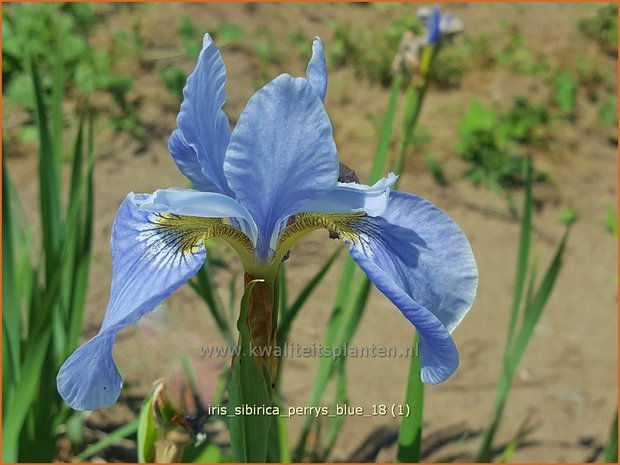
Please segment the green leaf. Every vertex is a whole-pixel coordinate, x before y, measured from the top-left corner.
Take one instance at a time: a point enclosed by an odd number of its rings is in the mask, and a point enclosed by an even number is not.
[[[521,239],[520,243],[514,296],[502,369],[491,420],[485,430],[477,458],[477,462],[489,462],[492,458],[492,445],[497,430],[500,424],[515,373],[545,306],[551,294],[560,271],[570,228],[568,227],[538,289],[534,292],[534,280],[536,267],[532,267],[532,275],[528,280],[527,275],[529,250],[531,241],[532,221],[531,222],[532,199],[531,186],[532,182],[531,167],[528,162],[528,172],[524,210],[521,227]],[[524,289],[526,281],[529,281],[525,302],[521,313]],[[521,314],[521,327],[517,330],[517,323]]]
[[[421,444],[423,420],[424,392],[424,385],[421,380],[421,362],[418,350],[419,344],[419,338],[416,333],[413,343],[414,353],[411,359],[409,372],[409,376],[405,400],[406,410],[411,412],[409,416],[403,417],[398,437],[398,445],[397,460],[402,463],[419,463],[421,458]]]
[[[271,415],[249,415],[241,414],[235,410],[247,406],[271,406],[270,385],[268,380],[269,376],[255,357],[251,355],[250,344],[250,334],[247,319],[251,293],[258,280],[254,280],[247,284],[242,300],[238,325],[241,347],[240,353],[233,361],[231,376],[229,384],[229,428],[231,439],[231,446],[234,462],[265,462],[267,455],[267,448],[271,419]]]
[[[229,322],[225,315],[224,310],[217,291],[217,287],[213,280],[213,275],[210,262],[207,258],[202,268],[190,282],[192,288],[205,302],[220,332],[230,346],[234,346],[235,342]]]
[[[390,145],[392,138],[393,130],[398,98],[403,79],[399,76],[394,79],[391,88],[390,95],[387,109],[384,117],[377,148],[373,159],[373,163],[367,184],[371,185],[384,176],[386,172]]]
[[[32,61],[31,69],[36,105],[36,118],[39,129],[39,151],[40,209],[42,224],[43,249],[45,256],[46,274],[46,282],[49,282],[52,276],[56,271],[56,255],[60,239],[60,206],[58,165],[55,160],[52,142],[47,121],[46,108],[36,65]]]
[[[287,339],[292,324],[301,309],[308,299],[324,278],[327,273],[342,251],[340,246],[326,261],[319,270],[308,282],[299,294],[292,305],[285,311],[278,329],[278,337],[277,339],[282,346]],[[285,281],[281,279],[280,282]]]
[[[526,278],[529,259],[529,253],[531,244],[533,193],[532,194],[533,180],[533,169],[531,164],[531,160],[528,159],[524,166],[526,173],[526,185],[521,224],[521,230],[518,253],[517,265],[513,298],[510,316],[505,357],[512,343],[521,306]]]
[[[557,73],[553,81],[555,102],[559,109],[562,117],[569,118],[575,117],[574,116],[576,108],[577,89],[574,78],[571,72],[567,70]]]
[[[84,450],[74,458],[74,462],[83,462],[106,448],[114,444],[121,439],[125,438],[137,432],[140,420],[136,419],[120,427]]]
[[[527,346],[547,302],[551,294],[562,266],[563,257],[570,229],[567,229],[552,261],[548,268],[536,293],[533,295],[531,303],[524,309],[524,314],[523,323],[515,343],[514,349],[510,355],[510,359],[513,371],[515,370]]]
[[[2,312],[3,328],[3,370],[8,370],[9,377],[3,379],[13,384],[18,380],[20,371],[21,347],[20,337],[21,332],[19,299],[17,293],[15,271],[16,267],[14,254],[15,240],[14,236],[15,220],[10,194],[11,188],[11,183],[3,158],[2,181],[2,240],[3,256],[2,262],[3,274]]]
[[[336,378],[336,386],[334,402],[334,411],[337,405],[342,405],[348,403],[347,380],[345,366],[346,358],[341,357],[336,360],[336,364],[334,369]],[[331,455],[343,426],[347,415],[338,415],[334,418],[330,418],[329,428],[326,448],[322,458],[323,461],[327,462]]]
[[[618,463],[618,415],[616,409],[616,413],[612,422],[610,430],[609,436],[604,452],[604,458],[603,458],[606,463]]]
[[[618,213],[615,207],[610,203],[608,203],[605,223],[605,227],[608,232],[618,238]]]
[[[31,405],[35,401],[40,378],[51,335],[52,328],[48,326],[44,332],[38,335],[39,339],[28,346],[24,357],[23,368],[21,375],[20,380],[16,385],[15,391],[19,393],[6,408],[6,418],[10,419],[3,424],[3,440],[2,457],[4,463],[11,462],[17,462],[18,458],[18,450],[17,450],[19,435],[30,409]]]
[[[143,402],[141,407],[138,421],[137,436],[137,445],[138,459],[139,463],[152,463],[155,457],[155,442],[157,438],[157,427],[153,413],[152,406],[154,393],[156,388],[153,387]]]

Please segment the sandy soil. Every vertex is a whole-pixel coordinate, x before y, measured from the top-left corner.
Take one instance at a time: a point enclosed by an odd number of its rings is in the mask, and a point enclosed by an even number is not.
[[[538,166],[549,172],[555,183],[535,189],[543,207],[535,216],[534,254],[540,266],[546,266],[564,230],[556,221],[562,206],[571,205],[581,216],[571,233],[564,266],[555,290],[520,367],[498,437],[500,444],[510,440],[527,419],[534,426],[526,445],[515,453],[513,461],[584,461],[605,439],[616,402],[617,356],[616,240],[604,229],[606,205],[617,199],[615,133],[596,123],[596,106],[580,97],[576,123],[554,122],[552,148],[534,153]],[[495,67],[467,72],[460,88],[448,90],[431,89],[420,122],[432,136],[429,147],[442,163],[451,184],[440,188],[423,167],[423,153],[411,152],[400,188],[427,197],[451,215],[469,236],[479,266],[480,284],[476,304],[454,335],[461,357],[461,367],[447,383],[426,389],[424,434],[431,439],[437,432],[456,431],[458,439],[427,456],[427,460],[467,460],[480,442],[476,436],[490,416],[505,338],[512,292],[519,223],[505,213],[505,200],[462,179],[463,164],[454,152],[458,121],[474,99],[506,109],[519,94],[541,100],[549,97],[548,86],[538,78],[523,76]],[[155,71],[131,56],[123,64],[136,78],[134,98],[141,102],[140,116],[150,131],[144,148],[128,135],[114,133],[102,120],[97,135],[96,208],[94,251],[84,337],[96,334],[108,298],[111,264],[108,246],[110,228],[118,206],[128,191],[151,192],[159,187],[187,185],[167,153],[166,140],[174,126],[178,103],[166,92]],[[279,39],[300,28],[309,36],[321,35],[329,48],[332,20],[380,30],[412,6],[398,5],[293,4],[287,5],[152,4],[131,6],[114,5],[100,6],[105,18],[94,40],[104,43],[116,29],[138,24],[144,44],[143,55],[169,54],[181,48],[176,33],[179,16],[188,15],[196,25],[214,26],[223,20],[243,25],[249,32],[263,27]],[[214,363],[199,359],[199,347],[222,342],[206,309],[189,288],[184,288],[167,301],[164,308],[146,323],[128,329],[118,336],[114,354],[132,394],[144,394],[154,380],[177,368],[183,354],[195,357],[201,376],[214,382]],[[576,20],[597,10],[597,4],[449,4],[444,9],[462,18],[468,33],[501,36],[500,19],[516,23],[536,56],[554,67],[570,63],[577,54],[598,57],[616,78],[616,62],[576,32]],[[366,178],[377,137],[367,115],[382,113],[388,103],[385,89],[354,78],[350,70],[331,71],[326,106],[332,120],[341,159]],[[402,404],[409,362],[400,358],[349,359],[348,372],[350,405],[368,408],[373,404]],[[401,348],[411,343],[413,330],[394,307],[375,290],[353,344],[360,345],[394,345]],[[294,325],[291,342],[306,344],[322,342],[341,267],[336,265]],[[228,71],[228,112],[234,122],[252,92],[258,64],[245,47],[223,47],[222,52]],[[395,431],[398,421],[389,417],[348,418],[333,458],[344,461],[362,444]],[[315,233],[294,248],[288,267],[293,296],[336,245],[325,240],[325,233]],[[289,359],[284,374],[283,391],[287,405],[305,406],[315,377],[317,359]],[[36,205],[35,151],[7,159],[25,205]],[[285,55],[277,70],[303,76],[305,65],[283,39],[279,47]],[[223,283],[240,270],[235,263],[216,277]],[[379,455],[380,460],[395,460],[394,447],[386,447]],[[302,420],[290,420],[292,438],[296,438]],[[185,57],[177,62],[188,72],[194,65]],[[121,406],[125,413],[110,417],[117,420],[133,415]]]

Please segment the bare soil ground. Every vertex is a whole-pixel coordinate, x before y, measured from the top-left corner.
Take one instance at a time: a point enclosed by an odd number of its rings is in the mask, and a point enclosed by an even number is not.
[[[575,207],[580,219],[572,231],[561,276],[519,370],[498,437],[500,444],[511,440],[525,421],[534,426],[524,446],[514,454],[512,461],[575,462],[586,460],[606,438],[617,399],[617,251],[615,238],[604,229],[607,202],[615,205],[617,193],[616,133],[596,123],[597,107],[580,97],[575,123],[553,121],[553,146],[534,153],[537,165],[550,173],[554,183],[535,188],[542,207],[535,216],[534,254],[541,268],[547,265],[564,229],[556,222],[563,205]],[[455,440],[426,456],[428,460],[470,460],[480,441],[476,435],[489,419],[498,380],[512,294],[520,223],[507,214],[505,200],[481,188],[475,188],[461,176],[464,166],[454,151],[458,122],[474,99],[507,109],[519,94],[544,101],[550,89],[542,80],[494,67],[466,72],[461,86],[447,91],[431,88],[420,121],[432,137],[429,148],[439,158],[450,182],[447,187],[438,186],[423,165],[423,153],[410,153],[400,188],[427,197],[452,216],[469,236],[479,266],[480,282],[476,303],[454,335],[461,357],[460,370],[446,383],[426,389],[424,437],[455,433]],[[97,153],[94,255],[84,330],[85,339],[96,334],[107,303],[111,273],[108,235],[118,206],[128,191],[151,192],[160,187],[188,185],[167,153],[166,140],[174,126],[179,104],[164,88],[156,72],[129,56],[124,65],[135,78],[135,98],[141,102],[140,117],[149,129],[147,145],[143,147],[130,136],[114,132],[102,120],[96,138]],[[131,6],[111,4],[99,7],[104,17],[95,39],[104,43],[116,29],[138,25],[143,42],[142,54],[165,55],[181,49],[177,31],[180,16],[188,15],[196,25],[211,26],[226,21],[242,25],[248,32],[263,28],[279,39],[284,56],[279,71],[303,76],[306,64],[286,44],[287,34],[301,28],[308,36],[320,35],[329,48],[332,20],[379,31],[413,5],[389,4],[144,4]],[[200,359],[200,347],[223,343],[203,303],[186,287],[169,299],[157,316],[118,335],[115,356],[132,395],[145,395],[153,381],[178,368],[181,356],[192,355],[205,384],[215,384],[214,362]],[[502,19],[517,24],[534,54],[554,67],[569,63],[578,54],[597,56],[616,79],[616,62],[577,32],[576,20],[597,11],[599,4],[444,4],[444,10],[461,17],[469,34],[485,33],[498,38]],[[365,180],[378,137],[367,115],[383,113],[387,105],[387,90],[354,77],[350,69],[330,70],[327,106],[341,158]],[[402,404],[409,362],[399,358],[367,358],[348,360],[349,404],[370,409],[373,404]],[[413,329],[383,295],[374,291],[354,342],[357,346],[393,345],[403,349],[412,341]],[[302,345],[322,342],[341,268],[337,265],[295,323],[291,341]],[[228,74],[228,112],[234,122],[252,92],[258,64],[246,47],[222,47]],[[399,421],[389,417],[361,418],[348,417],[333,459],[346,461],[362,443],[392,441]],[[293,296],[336,246],[322,233],[315,233],[294,248],[288,266]],[[317,359],[287,359],[282,382],[286,405],[305,406],[315,377]],[[26,205],[36,209],[36,152],[8,158],[8,167]],[[105,424],[126,420],[134,414],[121,404],[99,418]],[[223,283],[240,268],[234,264],[216,277]],[[379,460],[395,460],[393,445],[380,451]],[[296,438],[303,419],[290,420],[292,438]],[[189,72],[194,64],[184,57],[178,63]]]

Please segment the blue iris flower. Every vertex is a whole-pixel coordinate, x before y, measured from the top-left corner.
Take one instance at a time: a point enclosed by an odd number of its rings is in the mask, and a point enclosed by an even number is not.
[[[426,43],[430,45],[436,44],[445,36],[450,36],[462,32],[463,25],[459,19],[451,16],[452,15],[442,15],[439,6],[435,6],[430,9],[422,6],[418,11],[418,16],[424,23],[427,29]]]
[[[206,34],[196,67],[187,80],[177,126],[169,140],[169,149],[180,171],[191,180],[194,189],[168,188],[149,194],[130,193],[121,204],[112,229],[111,247],[113,263],[110,301],[99,333],[76,350],[63,365],[57,377],[58,390],[67,403],[76,410],[90,410],[114,404],[120,394],[122,379],[111,355],[116,334],[149,312],[198,272],[206,258],[204,241],[215,236],[224,239],[236,249],[247,273],[256,278],[274,279],[281,262],[293,243],[312,230],[324,228],[336,234],[347,244],[352,257],[381,292],[385,294],[419,331],[423,382],[442,383],[457,369],[459,358],[451,334],[473,304],[478,278],[477,269],[468,240],[458,226],[442,211],[421,197],[389,189],[397,179],[392,173],[372,186],[338,182],[339,164],[331,124],[324,107],[327,84],[326,67],[320,38],[314,40],[306,79],[282,74],[263,87],[249,100],[232,133],[224,111],[226,71],[219,50]]]
[[[427,26],[427,44],[435,44],[439,42],[441,35],[441,27],[440,29],[441,21],[441,16],[439,7],[434,6],[431,13],[430,19]]]

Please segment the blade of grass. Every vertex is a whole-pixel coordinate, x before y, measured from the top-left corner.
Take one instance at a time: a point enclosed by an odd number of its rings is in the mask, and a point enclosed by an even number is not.
[[[3,291],[2,295],[3,305],[2,317],[3,323],[3,362],[7,363],[2,368],[7,370],[9,375],[5,380],[10,380],[12,384],[19,380],[21,352],[20,336],[21,332],[19,302],[17,294],[16,281],[14,274],[15,270],[14,243],[13,231],[15,227],[13,211],[10,194],[10,181],[3,159],[2,182],[2,243],[3,257],[2,261]]]
[[[492,444],[503,413],[505,403],[512,379],[511,370],[512,363],[511,358],[515,334],[520,313],[523,291],[526,281],[529,258],[529,252],[531,244],[532,218],[532,207],[533,203],[532,188],[533,182],[531,160],[525,161],[526,179],[520,238],[518,252],[514,292],[510,315],[507,338],[503,358],[503,364],[492,415],[492,420],[485,430],[482,442],[477,457],[476,462],[490,462],[492,451]]]
[[[421,440],[423,420],[424,386],[420,378],[421,362],[418,350],[419,338],[416,333],[413,343],[413,355],[411,359],[410,366],[408,383],[405,398],[405,403],[410,411],[410,415],[403,418],[399,432],[398,439],[398,445],[397,460],[402,463],[419,463],[421,458]]]
[[[336,405],[343,405],[349,402],[348,401],[347,380],[345,366],[345,358],[343,357],[337,359],[335,367],[336,385],[336,389],[334,403],[334,410]],[[347,415],[338,415],[331,419],[330,419],[327,442],[322,461],[327,462],[329,459],[334,448],[345,421]]]
[[[526,172],[525,194],[521,226],[521,232],[519,244],[517,266],[515,280],[515,284],[508,331],[505,355],[506,356],[512,345],[521,306],[529,261],[529,253],[531,244],[533,193],[532,194],[533,180],[533,172],[531,160],[529,158],[525,161],[524,168]]]
[[[217,325],[218,329],[229,345],[233,346],[235,342],[230,325],[224,314],[222,305],[217,294],[217,289],[212,277],[212,271],[208,258],[201,269],[194,278],[190,281],[190,285],[195,292],[204,300]]]
[[[525,308],[523,324],[515,341],[514,349],[510,356],[511,364],[511,372],[515,370],[523,355],[546,304],[551,294],[562,266],[563,257],[570,230],[568,227],[551,263],[548,268],[538,289],[534,296],[530,305]]]
[[[341,311],[332,313],[333,318],[330,322],[326,337],[325,347],[341,347],[352,339],[363,314],[371,287],[370,281],[364,276],[359,284],[354,300],[339,291],[336,302]],[[338,359],[323,357],[319,362],[316,379],[312,389],[308,406],[313,407],[317,406],[326,390],[332,375],[335,373],[335,369]],[[308,416],[305,420],[301,435],[294,453],[294,461],[300,461],[304,453],[307,440],[315,420],[314,416]]]
[[[339,247],[328,259],[314,276],[310,279],[306,285],[301,291],[293,303],[284,313],[278,329],[278,340],[281,345],[287,340],[289,331],[292,324],[301,309],[311,295],[321,282],[342,251],[342,247]]]
[[[251,294],[257,280],[247,283],[241,304],[239,318],[237,323],[241,348],[239,356],[234,357],[228,390],[230,409],[234,412],[236,408],[246,405],[271,405],[268,376],[250,350],[250,331],[247,320]],[[229,420],[229,427],[233,460],[237,462],[264,462],[267,456],[268,440],[271,421],[270,415],[233,415]]]
[[[35,97],[36,109],[35,113],[39,135],[39,153],[40,208],[42,227],[43,250],[45,258],[46,282],[49,282],[56,271],[56,254],[60,236],[60,211],[59,176],[52,147],[53,147],[48,125],[45,105],[38,72],[35,63],[31,60],[31,73]]]
[[[20,394],[13,397],[12,403],[5,407],[7,411],[6,418],[11,419],[3,425],[3,443],[2,454],[4,463],[12,463],[17,461],[18,457],[18,446],[19,436],[29,411],[30,407],[35,399],[39,384],[38,384],[51,335],[51,327],[48,326],[46,330],[39,337],[36,344],[31,344],[24,356],[22,375],[14,390]]]
[[[96,454],[120,440],[136,433],[138,429],[139,420],[136,419],[120,427],[89,447],[75,457],[73,462],[78,463],[83,462]]]
[[[68,351],[73,350],[79,341],[82,324],[87,292],[90,265],[94,204],[94,182],[93,178],[94,160],[94,138],[93,115],[89,111],[86,143],[87,159],[87,168],[85,173],[86,185],[86,197],[83,209],[83,217],[81,229],[79,233],[79,244],[75,267],[74,288],[70,305],[73,310],[70,315],[68,345]],[[75,156],[80,152],[77,140]]]
[[[485,431],[477,459],[478,462],[489,462],[492,457],[492,446],[495,435],[501,421],[509,393],[515,373],[542,313],[551,294],[562,266],[562,261],[571,226],[568,225],[556,252],[538,288],[535,292],[528,291],[528,296],[532,295],[531,299],[528,297],[522,312],[523,317],[521,328],[517,332],[517,321],[520,313],[517,308],[517,316],[513,317],[512,312],[510,324],[512,326],[513,337],[507,340],[501,377],[497,390],[491,421]],[[527,279],[527,274],[521,277],[518,273],[515,282],[515,286],[521,285],[521,295],[517,298],[522,301],[523,288]],[[531,217],[522,221],[522,227],[532,228]],[[531,185],[528,193],[525,198],[530,200],[529,208],[531,216]],[[521,257],[518,259],[518,271],[521,266]],[[531,175],[528,175],[528,185],[532,182]],[[523,244],[522,242],[519,249],[521,254]],[[522,230],[522,239],[525,234]],[[526,247],[529,251],[529,242]],[[527,234],[531,236],[531,231]]]
[[[53,144],[52,146],[53,160],[56,166],[56,173],[60,173],[62,152],[62,137],[63,121],[62,106],[64,98],[65,72],[62,59],[60,59],[59,54],[54,54],[53,76],[53,80],[51,104],[51,121],[52,131],[51,136]]]
[[[618,463],[618,415],[617,410],[611,425],[609,437],[604,451],[604,463]]]
[[[368,181],[369,186],[373,184],[385,175],[388,159],[389,150],[392,137],[397,106],[397,102],[402,82],[402,78],[399,74],[393,81],[391,87],[389,100],[381,130],[378,145],[374,156],[373,165],[371,169]]]

